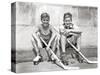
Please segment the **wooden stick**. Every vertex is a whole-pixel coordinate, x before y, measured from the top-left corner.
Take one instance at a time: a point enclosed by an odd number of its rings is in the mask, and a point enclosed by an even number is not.
[[[61,67],[66,70],[67,68],[67,70],[70,69],[79,69],[79,67],[69,67],[64,65],[61,61],[55,54],[51,49],[49,46],[49,49],[54,58],[58,61]],[[47,46],[47,44],[40,36],[41,41]]]
[[[67,38],[68,43],[74,48],[74,50],[78,52],[83,58],[84,60],[85,58],[86,62],[92,64],[93,63],[97,63],[97,61],[91,61],[86,58],[80,51],[81,50],[78,50]]]

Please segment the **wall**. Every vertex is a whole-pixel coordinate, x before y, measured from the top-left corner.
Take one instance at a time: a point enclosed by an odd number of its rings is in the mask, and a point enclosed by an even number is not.
[[[49,4],[33,3],[29,3],[17,2],[16,5],[16,47],[17,49],[15,50],[32,50],[33,46],[32,48],[31,40],[32,36],[31,38],[32,33],[35,28],[35,26],[39,25],[41,24],[40,17],[40,16],[42,12],[46,12],[50,14],[50,24],[57,28],[59,28],[60,25],[62,25],[63,18],[63,14],[66,12],[71,12],[73,16],[73,23],[78,26],[83,33],[82,32],[81,43],[81,47],[84,48],[97,48],[97,8],[95,7],[85,7],[75,6],[63,5]],[[84,49],[83,52],[85,52]],[[96,53],[97,49],[95,52]],[[93,50],[92,52],[94,52]]]

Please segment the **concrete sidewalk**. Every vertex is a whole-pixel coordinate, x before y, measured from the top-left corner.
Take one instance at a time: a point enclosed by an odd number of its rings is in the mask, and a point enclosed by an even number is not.
[[[24,73],[29,72],[41,72],[54,71],[62,71],[63,69],[55,64],[51,63],[53,62],[49,62],[43,61],[45,62],[42,62],[37,65],[33,65],[33,62],[29,62],[17,63],[16,65],[16,69],[17,71],[15,72],[19,73],[23,73],[26,72]],[[73,66],[80,67],[80,69],[86,69],[97,68],[97,64],[92,64],[82,63],[78,63],[70,66]],[[97,58],[93,57],[92,58],[88,58],[93,61],[93,60],[97,60]]]

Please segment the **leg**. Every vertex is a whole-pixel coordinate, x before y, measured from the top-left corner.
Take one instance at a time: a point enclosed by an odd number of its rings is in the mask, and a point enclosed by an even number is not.
[[[80,46],[81,40],[80,42],[81,39],[80,34],[73,34],[72,39],[71,37],[70,42],[74,43],[72,44],[75,45],[78,49],[79,50],[80,50]]]
[[[68,65],[68,61],[66,52],[65,48],[66,50],[66,43],[67,45],[66,37],[63,35],[61,35],[61,51],[62,49],[61,54],[61,58],[62,62],[64,65]]]
[[[79,34],[74,34],[70,40],[71,43],[75,46],[76,46],[76,47],[80,52],[80,39],[81,39]],[[82,59],[76,51],[75,51],[72,53],[72,57],[73,56],[80,62],[82,62]]]
[[[39,53],[39,49],[42,48],[42,44],[39,38],[40,37],[37,37],[34,33],[32,36],[32,44],[36,52],[37,57],[39,55],[41,55]]]
[[[34,35],[32,35],[32,44],[34,48],[36,53],[36,57],[33,59],[34,65],[36,65],[42,60],[40,54],[40,50],[38,50],[42,48],[42,44],[39,38],[35,38],[37,37]]]
[[[55,52],[55,50],[57,47],[57,37],[54,39],[53,40],[51,44],[51,47],[54,52]]]
[[[50,47],[55,54],[56,50],[57,45],[56,47],[57,43],[57,38],[54,38],[51,43],[49,47],[49,49]],[[47,50],[47,52],[49,59],[48,61],[53,61],[54,59],[54,57],[53,57],[51,52],[49,51],[51,50]],[[46,43],[47,45],[47,42]]]
[[[59,40],[57,36],[54,40],[53,42],[52,40],[52,44],[51,44],[53,52],[55,53],[58,58],[60,58],[60,54],[59,47]],[[51,56],[51,58],[52,58],[52,57]],[[54,59],[55,59],[55,58],[54,57]]]
[[[61,47],[62,53],[65,53],[65,49],[66,41],[66,37],[63,35],[61,35]]]

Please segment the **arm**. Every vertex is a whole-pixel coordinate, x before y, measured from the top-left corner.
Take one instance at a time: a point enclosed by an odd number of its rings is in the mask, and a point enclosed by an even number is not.
[[[79,29],[80,28],[74,25],[73,29],[66,29],[65,31],[71,34],[81,34],[83,32]]]
[[[32,36],[35,36],[33,37],[38,38],[37,34],[39,30],[39,28],[38,27],[34,27],[33,30]]]
[[[52,35],[48,44],[47,48],[48,50],[52,42],[56,37],[57,35],[56,36],[56,31],[51,25],[50,30],[52,31]]]
[[[37,41],[38,46],[40,42],[39,36],[38,38],[38,34],[39,28],[38,27],[34,27],[32,35],[32,39],[33,43],[35,41]]]

